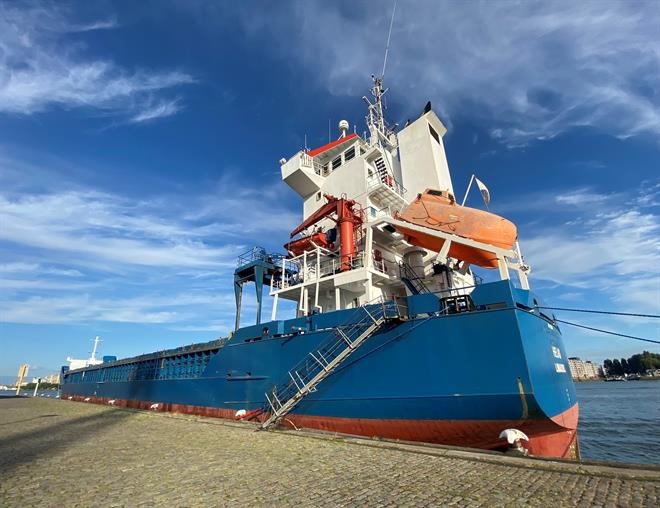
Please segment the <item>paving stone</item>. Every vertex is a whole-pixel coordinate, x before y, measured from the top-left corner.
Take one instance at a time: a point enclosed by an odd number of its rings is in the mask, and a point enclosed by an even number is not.
[[[213,419],[135,411],[50,399],[0,399],[0,507],[47,506],[141,506],[312,506],[656,506],[660,492],[660,474],[657,469],[639,470],[542,461],[452,450],[446,448],[339,438],[295,432],[255,432],[253,426]]]

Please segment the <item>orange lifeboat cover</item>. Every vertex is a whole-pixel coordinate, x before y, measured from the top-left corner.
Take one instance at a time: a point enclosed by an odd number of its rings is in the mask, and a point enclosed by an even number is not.
[[[286,244],[283,246],[295,256],[299,255],[306,251],[313,250],[318,246],[329,249],[333,246],[327,239],[326,233],[322,232],[318,232],[311,235],[302,237]]]
[[[396,217],[410,223],[506,249],[512,249],[517,237],[517,228],[511,221],[492,213],[458,205],[448,192],[427,189]],[[498,262],[494,253],[452,242],[448,255],[471,264],[488,268],[497,268]],[[409,243],[438,253],[446,240],[398,226],[397,230],[404,234]]]

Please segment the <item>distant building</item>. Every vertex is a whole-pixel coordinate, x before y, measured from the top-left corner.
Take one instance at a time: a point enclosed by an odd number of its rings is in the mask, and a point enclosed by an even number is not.
[[[571,357],[569,360],[569,366],[573,380],[581,380],[598,379],[600,376],[600,367],[589,360],[584,361],[577,357]]]

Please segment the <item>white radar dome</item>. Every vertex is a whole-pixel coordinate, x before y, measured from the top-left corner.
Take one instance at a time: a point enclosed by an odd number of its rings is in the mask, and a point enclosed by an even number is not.
[[[338,125],[342,137],[344,137],[346,134],[349,128],[349,124],[348,121],[344,120],[341,120]]]

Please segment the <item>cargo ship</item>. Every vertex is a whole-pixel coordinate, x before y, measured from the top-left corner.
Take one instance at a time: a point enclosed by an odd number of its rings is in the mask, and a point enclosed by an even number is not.
[[[253,421],[264,429],[279,426],[317,429],[348,434],[499,450],[508,445],[500,436],[504,429],[517,428],[529,438],[525,446],[535,456],[577,458],[578,406],[560,330],[553,315],[545,311],[539,297],[529,289],[528,267],[521,256],[516,226],[501,216],[457,204],[444,147],[445,127],[428,103],[420,116],[400,129],[385,119],[382,78],[374,77],[367,103],[366,130],[361,137],[341,120],[338,138],[316,149],[304,148],[280,163],[281,179],[302,198],[303,219],[278,254],[257,246],[239,257],[234,274],[236,318],[234,331],[222,339],[125,359],[106,356],[102,363],[75,369],[61,368],[61,399]],[[241,326],[241,307],[247,286],[255,288],[256,316],[253,323]],[[295,303],[295,314],[282,317],[281,299]],[[270,319],[261,316],[264,292],[271,297]],[[487,283],[473,272],[475,266],[490,270]]]

